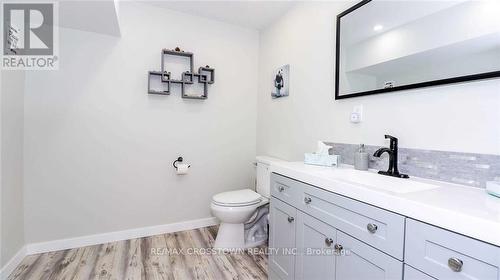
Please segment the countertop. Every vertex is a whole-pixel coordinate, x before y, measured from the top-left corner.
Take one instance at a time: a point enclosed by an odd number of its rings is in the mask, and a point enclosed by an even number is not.
[[[500,199],[487,194],[483,189],[418,178],[402,179],[376,174],[371,171],[357,171],[348,166],[343,166],[338,168],[307,165],[301,162],[271,162],[270,171],[315,186],[319,188],[357,200],[430,224],[467,236],[495,245],[500,247]],[[361,184],[350,180],[354,176],[376,179],[377,183],[386,182],[389,186],[399,185],[403,188],[421,184],[431,185],[436,188],[405,193],[394,192],[385,188],[379,188]]]

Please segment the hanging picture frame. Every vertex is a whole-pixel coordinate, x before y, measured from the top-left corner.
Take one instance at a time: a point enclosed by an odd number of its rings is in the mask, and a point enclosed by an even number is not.
[[[280,67],[275,70],[273,74],[271,95],[273,99],[289,96],[290,73],[290,65],[288,64]]]

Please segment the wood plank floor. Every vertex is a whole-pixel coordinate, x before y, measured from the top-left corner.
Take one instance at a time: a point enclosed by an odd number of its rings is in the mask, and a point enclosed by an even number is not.
[[[77,279],[81,280],[88,279],[130,280],[141,279],[236,279],[267,279],[267,256],[265,252],[266,246],[250,251],[225,253],[214,252],[212,248],[217,232],[218,226],[204,228],[104,244],[73,249],[28,256],[22,262],[8,278],[8,280],[14,280]]]

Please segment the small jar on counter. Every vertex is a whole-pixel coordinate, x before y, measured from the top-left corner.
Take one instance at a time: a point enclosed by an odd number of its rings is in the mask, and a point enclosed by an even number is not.
[[[360,144],[357,152],[355,152],[354,157],[354,168],[357,170],[368,170],[368,163],[369,157],[368,159],[368,154],[365,150],[365,148],[364,144]]]

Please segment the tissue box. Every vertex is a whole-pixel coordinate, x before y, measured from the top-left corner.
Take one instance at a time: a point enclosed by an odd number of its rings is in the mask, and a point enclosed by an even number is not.
[[[500,182],[492,181],[488,181],[486,184],[486,190],[489,194],[500,198]]]
[[[338,166],[340,163],[340,156],[338,155],[323,155],[312,153],[305,153],[304,156],[304,163],[306,164],[324,166],[332,167],[333,166]]]

